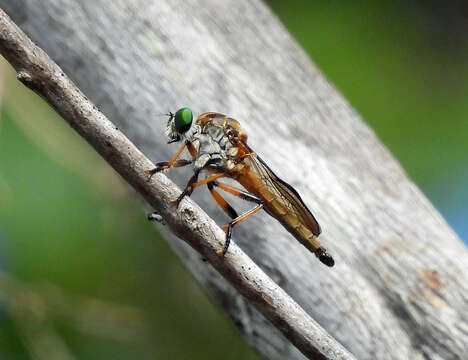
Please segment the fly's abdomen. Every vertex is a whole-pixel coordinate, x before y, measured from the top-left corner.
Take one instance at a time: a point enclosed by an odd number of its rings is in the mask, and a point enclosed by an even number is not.
[[[264,201],[264,208],[266,212],[280,222],[286,229],[290,233],[310,251],[315,253],[321,246],[317,238],[313,233],[312,229],[310,229],[303,222],[288,199],[281,194],[276,192],[274,187],[270,184],[263,181],[254,173],[250,171],[244,171],[235,178],[246,190],[260,198]]]
[[[272,203],[272,207],[266,208],[266,211],[280,222],[286,229],[290,233],[300,242],[307,248],[311,251],[315,253],[316,250],[321,247],[320,243],[317,238],[301,221],[297,216],[286,209],[280,209],[280,212],[278,212],[278,208],[275,203],[275,199]],[[282,215],[285,211],[286,215]]]

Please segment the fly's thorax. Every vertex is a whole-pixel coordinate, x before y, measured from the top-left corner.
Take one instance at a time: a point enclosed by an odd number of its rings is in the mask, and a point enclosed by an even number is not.
[[[200,127],[200,131],[194,133],[190,140],[196,149],[198,154],[194,164],[194,169],[195,171],[203,169],[206,165],[210,164],[212,166],[225,168],[226,162],[226,157],[225,148],[220,145],[220,140],[221,142],[223,133],[219,133],[215,128],[208,132]]]
[[[198,137],[199,145],[199,147],[198,151],[199,155],[207,154],[211,155],[216,154],[224,155],[222,156],[225,157],[224,153],[224,149],[222,149],[219,143],[213,139],[210,135],[206,134],[200,134]]]
[[[239,122],[236,120],[219,113],[213,112],[202,113],[196,120],[196,124],[200,125],[204,133],[213,133],[213,136],[218,142],[219,136],[229,134],[230,138],[233,136],[239,140],[245,142],[247,141],[247,136],[243,130]]]
[[[244,133],[238,121],[218,113],[203,113],[197,119],[195,124],[199,130],[195,133],[192,140],[188,139],[190,141],[197,141],[197,146],[198,156],[195,166],[202,166],[202,164],[207,163],[207,159],[211,164],[215,164],[224,170],[229,172],[234,171],[238,171],[242,165],[239,160],[240,151],[237,145],[239,141],[246,141],[247,137]]]

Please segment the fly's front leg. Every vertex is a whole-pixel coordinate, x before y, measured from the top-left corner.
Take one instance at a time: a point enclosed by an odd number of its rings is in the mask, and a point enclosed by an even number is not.
[[[168,162],[160,162],[156,164],[155,168],[151,169],[144,170],[150,179],[155,173],[175,167],[180,167],[185,166],[191,164],[194,160],[176,160],[180,155],[186,146],[187,147],[193,159],[197,156],[197,152],[193,145],[190,142],[186,141],[178,150],[171,160]]]
[[[233,227],[239,223],[245,220],[263,208],[264,202],[263,200],[247,192],[219,182],[214,181],[207,185],[216,201],[226,212],[233,220],[221,228],[226,232],[225,244],[222,250],[218,250],[218,254],[224,256],[227,252],[231,240]],[[212,188],[214,186],[218,187],[222,190],[247,201],[256,203],[257,205],[252,209],[239,216],[235,210]]]
[[[144,170],[145,173],[148,174],[148,178],[150,178],[156,173],[174,167],[180,167],[188,165],[192,163],[194,161],[190,160],[177,160],[171,164],[170,162],[162,162],[156,163],[156,164],[155,168],[151,169]]]

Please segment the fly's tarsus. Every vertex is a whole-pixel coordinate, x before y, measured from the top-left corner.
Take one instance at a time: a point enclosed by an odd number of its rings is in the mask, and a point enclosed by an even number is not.
[[[191,177],[182,193],[181,193],[177,199],[171,201],[177,208],[183,199],[185,196],[189,196],[192,194],[193,190],[196,186],[195,184],[196,184],[200,171],[201,170],[197,170],[194,175]]]
[[[222,228],[226,233],[226,238],[224,247],[222,251],[222,253],[223,257],[226,253],[228,249],[232,235],[232,230],[234,226],[245,220],[263,208],[263,201],[259,199],[258,200],[261,202],[257,204],[257,206],[241,215],[237,217],[228,223],[229,224],[222,227]],[[254,198],[258,199],[257,198],[252,195]]]
[[[147,169],[143,171],[147,174],[147,178],[150,179],[151,179],[154,174],[158,171],[157,168],[153,168],[155,169]]]
[[[254,214],[262,208],[264,201],[261,199],[247,192],[219,182],[214,180],[207,184],[209,189],[215,200],[220,206],[232,219],[228,224],[221,228],[226,232],[226,237],[225,244],[222,250],[220,250],[216,253],[223,256],[227,253],[232,235],[232,230],[234,226]],[[257,203],[256,207],[239,216],[237,213],[218,192],[213,189],[216,187],[239,198],[247,201]]]
[[[226,234],[225,243],[222,250],[218,250],[217,253],[218,255],[225,256],[228,250],[230,244],[232,233],[232,226],[231,226],[227,228]],[[223,228],[224,230],[224,227]]]
[[[152,179],[150,178],[156,173],[166,169],[169,167],[169,162],[160,162],[156,164],[155,168],[151,169],[147,169],[143,171],[148,175],[148,179]]]
[[[171,200],[171,202],[177,209],[180,203],[183,199],[186,196],[190,196],[193,190],[190,186],[189,186],[184,189],[184,190],[179,196],[177,199]]]
[[[193,160],[189,160],[181,159],[182,160],[177,160],[172,163],[168,162],[160,162],[155,165],[155,168],[151,169],[144,170],[144,171],[148,176],[149,180],[155,173],[163,171],[168,170],[173,167],[182,167],[190,164],[194,161]]]

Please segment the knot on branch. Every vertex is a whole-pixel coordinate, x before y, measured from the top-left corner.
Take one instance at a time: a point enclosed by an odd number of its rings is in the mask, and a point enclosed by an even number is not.
[[[17,72],[17,76],[16,76],[18,80],[28,87],[32,84],[33,80],[32,76],[25,70],[21,70]]]

